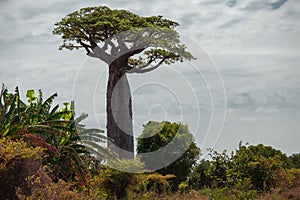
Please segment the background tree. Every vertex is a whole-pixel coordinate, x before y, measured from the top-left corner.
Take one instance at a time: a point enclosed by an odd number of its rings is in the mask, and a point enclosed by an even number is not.
[[[237,150],[228,155],[224,150],[221,154],[216,151],[210,150],[210,154],[211,160],[203,160],[193,168],[193,172],[188,176],[190,177],[189,182],[190,187],[194,189],[208,188],[225,188],[230,190],[234,193],[235,190],[246,192],[249,195],[256,191],[263,192],[269,191],[273,188],[280,186],[281,184],[289,181],[287,170],[290,164],[287,156],[280,151],[269,146],[265,146],[261,144],[255,145],[243,145],[241,142]]]
[[[207,172],[209,175],[212,181],[211,184],[212,187],[223,187],[227,186],[229,180],[227,175],[231,165],[231,159],[229,155],[227,155],[227,151],[225,150],[222,151],[222,153],[218,153],[217,151],[213,151],[211,148],[209,154],[213,161],[214,162],[210,162],[211,164],[211,166]]]
[[[300,153],[296,153],[298,154],[293,154],[290,156],[289,157],[291,165],[291,167],[295,168],[300,169]]]
[[[191,173],[189,175],[189,179],[188,183],[190,187],[190,188],[200,190],[198,189],[206,188],[210,188],[212,184],[212,178],[209,173],[209,171],[211,167],[211,162],[208,160],[201,160],[193,169]]]
[[[107,136],[113,140],[108,142],[108,146],[115,151],[122,157],[129,158],[133,158],[134,147],[133,143],[132,112],[132,106],[130,89],[126,73],[143,73],[151,71],[163,64],[169,64],[187,59],[192,59],[191,54],[186,51],[185,45],[180,44],[179,34],[173,29],[180,24],[173,21],[165,19],[161,16],[142,17],[125,10],[112,10],[106,6],[84,8],[69,14],[59,22],[55,24],[54,34],[61,35],[63,42],[59,49],[67,49],[71,50],[81,48],[85,49],[88,56],[100,59],[108,65],[109,69],[109,74],[107,88],[107,109]]]
[[[232,159],[232,172],[233,172],[243,178],[247,178],[251,181],[252,189],[263,191],[269,191],[279,185],[281,181],[286,178],[286,170],[290,164],[287,156],[280,151],[273,148],[269,146],[264,146],[263,144],[253,145],[242,145],[240,142],[239,147]],[[238,181],[233,179],[234,182]]]
[[[176,190],[180,183],[187,180],[188,175],[191,171],[192,167],[195,165],[197,160],[200,153],[200,150],[194,142],[193,135],[189,131],[187,126],[179,123],[172,123],[165,121],[161,122],[149,121],[144,127],[143,133],[139,136],[137,144],[137,153],[146,153],[160,150],[162,151],[161,158],[156,158],[150,159],[146,156],[150,154],[141,154],[141,160],[144,161],[147,169],[153,170],[152,167],[156,166],[156,162],[160,163],[166,160],[166,157],[172,157],[176,159],[176,161],[167,166],[166,166],[156,171],[164,175],[169,174],[173,174],[177,177],[171,181],[173,190]],[[168,149],[162,148],[171,143],[175,143],[176,149]]]

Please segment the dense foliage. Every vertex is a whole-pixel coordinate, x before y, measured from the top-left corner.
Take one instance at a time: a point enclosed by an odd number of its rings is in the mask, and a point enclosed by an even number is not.
[[[20,98],[18,87],[13,94],[3,87],[0,96],[0,138],[10,138],[15,140],[22,139],[34,147],[41,147],[45,149],[44,163],[50,167],[52,175],[57,179],[61,178],[67,181],[70,179],[84,181],[87,167],[84,160],[88,159],[90,151],[97,154],[98,157],[104,159],[109,153],[98,143],[105,141],[106,137],[102,135],[103,131],[95,129],[86,129],[80,122],[88,116],[83,114],[75,120],[74,103],[65,103],[65,107],[60,110],[58,105],[52,107],[52,103],[57,94],[52,95],[44,101],[41,90],[36,98],[34,90],[28,90],[26,95],[27,99],[27,103],[23,102]]]
[[[279,150],[261,144],[257,145],[240,144],[237,150],[229,155],[224,151],[220,153],[212,150],[210,152],[210,159],[196,162],[200,150],[193,142],[193,138],[189,132],[187,126],[177,123],[163,122],[150,122],[144,126],[143,134],[138,140],[138,152],[145,152],[155,151],[173,142],[180,148],[188,148],[182,155],[175,155],[179,152],[166,152],[180,157],[174,163],[153,173],[143,173],[137,174],[119,171],[104,165],[100,161],[111,154],[97,143],[106,140],[101,131],[96,129],[87,129],[79,122],[87,116],[85,114],[75,119],[74,104],[66,103],[61,110],[58,105],[51,106],[56,94],[52,95],[44,101],[41,90],[36,97],[32,89],[27,92],[27,102],[22,101],[17,87],[14,93],[10,93],[3,86],[0,95],[0,199],[39,199],[43,200],[66,199],[84,199],[88,200],[105,199],[199,199],[295,199],[300,198],[300,178],[299,163],[299,154],[294,154],[288,157]],[[111,159],[108,161],[128,171],[132,169],[140,171],[147,170],[147,162],[143,163],[143,156],[139,159],[131,160],[115,160]]]
[[[232,188],[244,191],[256,191],[260,192],[269,191],[279,186],[284,182],[288,180],[287,170],[289,167],[289,161],[287,156],[280,151],[268,146],[265,146],[261,144],[255,146],[253,145],[242,145],[240,142],[239,148],[229,156],[226,151],[219,153],[215,151],[211,151],[210,155],[212,160],[202,160],[194,169],[189,181],[192,188],[199,189],[208,187],[211,188]]]
[[[179,34],[173,29],[180,24],[174,21],[166,19],[160,16],[143,17],[126,10],[113,10],[105,6],[91,7],[83,8],[78,11],[72,12],[55,24],[55,28],[52,34],[61,35],[63,42],[59,49],[67,49],[71,50],[81,48],[85,48],[88,54],[97,57],[109,64],[116,58],[123,56],[127,53],[126,58],[129,65],[127,70],[130,69],[150,67],[149,63],[154,63],[160,60],[168,64],[185,59],[192,59],[192,55],[186,51],[186,46],[180,43]],[[146,56],[137,58],[132,56],[142,53]],[[97,47],[102,46],[101,49]]]
[[[300,169],[300,153],[296,153],[298,154],[293,154],[289,157],[290,161],[291,167],[295,168]]]
[[[193,135],[189,131],[187,126],[179,123],[173,123],[165,121],[161,122],[150,121],[144,126],[144,130],[137,140],[137,153],[144,153],[156,151],[160,151],[160,157],[151,158],[154,156],[147,154],[141,154],[141,160],[145,162],[146,168],[151,170],[153,166],[158,166],[158,164],[167,160],[165,157],[174,158],[174,162],[170,163],[169,165],[162,168],[156,171],[164,175],[169,174],[174,174],[177,178],[172,180],[172,184],[173,190],[177,190],[178,185],[182,182],[187,180],[189,174],[194,165],[195,165],[200,153],[200,150],[194,142]],[[167,145],[172,145],[176,148],[163,148]]]

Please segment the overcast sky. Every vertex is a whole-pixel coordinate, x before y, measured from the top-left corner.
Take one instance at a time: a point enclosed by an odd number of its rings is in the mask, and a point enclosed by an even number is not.
[[[77,113],[86,112],[90,115],[85,124],[105,129],[105,94],[107,74],[106,66],[100,61],[87,58],[84,51],[57,51],[62,39],[52,35],[54,24],[67,14],[83,7],[105,5],[115,9],[127,9],[142,16],[160,15],[179,22],[181,26],[176,29],[182,34],[183,40],[197,59],[194,63],[185,63],[167,67],[163,66],[154,72],[143,75],[130,75],[129,79],[132,87],[134,112],[135,134],[138,135],[142,129],[142,125],[150,119],[180,121],[189,125],[201,149],[213,147],[217,150],[234,150],[240,140],[254,144],[262,143],[279,149],[288,154],[300,152],[300,123],[300,69],[300,0],[184,0],[146,1],[139,0],[123,1],[119,0],[87,1],[51,0],[38,1],[34,0],[1,0],[0,31],[0,82],[5,84],[11,92],[18,85],[24,97],[27,89],[42,89],[46,97],[58,91],[57,104],[75,99]]]

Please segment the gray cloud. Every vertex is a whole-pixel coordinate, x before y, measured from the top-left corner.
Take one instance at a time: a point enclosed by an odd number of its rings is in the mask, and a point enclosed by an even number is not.
[[[199,5],[203,6],[207,6],[220,4],[220,1],[218,0],[204,0],[200,2],[199,1]]]
[[[80,85],[74,97],[78,113],[86,112],[90,114],[87,124],[93,126],[97,125],[96,118],[105,129],[105,93],[106,79],[99,83],[97,88],[93,87],[98,78],[94,70],[100,70],[106,67],[100,62],[89,59],[85,62],[86,57],[84,51],[57,51],[58,47],[61,42],[59,37],[50,35],[54,24],[67,14],[83,7],[99,5],[106,5],[115,9],[127,9],[144,16],[161,14],[180,23],[178,30],[204,47],[216,64],[221,73],[227,91],[228,105],[228,125],[225,129],[219,143],[220,149],[226,147],[235,148],[240,139],[251,142],[260,141],[276,145],[289,152],[298,150],[295,143],[299,125],[295,119],[299,119],[300,102],[299,55],[300,14],[298,10],[300,1],[270,0],[230,0],[224,1],[214,0],[192,1],[186,2],[178,0],[157,1],[124,1],[120,0],[99,2],[81,1],[70,2],[66,0],[46,0],[41,3],[34,0],[1,0],[0,4],[1,8],[0,14],[0,50],[1,54],[0,81],[5,83],[11,90],[18,85],[24,94],[28,88],[43,89],[46,96],[59,91],[59,102],[72,100],[74,81]],[[210,101],[209,88],[197,74],[182,67],[181,76],[167,72],[159,71],[167,68],[157,69],[156,74],[140,76],[141,81],[152,79],[158,81],[165,80],[164,84],[173,89],[180,97],[183,109],[187,112],[186,121],[191,127],[195,126],[195,116],[193,112],[200,107],[201,115],[205,120],[201,123],[201,128],[206,129],[209,121]],[[139,123],[143,124],[149,118],[142,116],[148,111],[145,105],[150,105],[156,102],[148,100],[154,97],[161,98],[159,102],[169,111],[168,119],[176,120],[179,113],[176,102],[169,100],[170,96],[163,95],[162,91],[151,89],[140,92],[136,97],[134,105],[137,111],[134,115]],[[193,99],[192,90],[182,86],[184,82],[183,76],[189,81],[199,101],[197,105]],[[207,145],[202,148],[205,149],[216,140],[215,135],[209,135]],[[82,75],[81,79],[75,80],[76,74],[81,67],[86,70]],[[205,133],[201,132],[201,137],[197,139],[201,145]],[[203,68],[202,73],[208,76],[212,73]],[[277,138],[283,137],[283,141],[269,138],[275,134]],[[133,86],[137,77],[129,77]],[[159,107],[152,110],[161,115]],[[96,104],[92,94],[96,93]],[[213,106],[220,104],[219,98]],[[201,57],[199,62],[207,63]],[[97,113],[94,113],[94,104]],[[238,141],[232,141],[232,137]]]
[[[244,109],[244,108],[252,110],[256,110],[258,108],[255,101],[254,100],[251,96],[250,93],[245,92],[241,92],[243,93],[238,94],[237,98],[233,100],[234,99],[229,99],[227,105],[228,103],[228,108],[239,109]]]
[[[271,7],[274,9],[278,9],[282,6],[288,1],[286,0],[279,0],[276,2],[270,3]]]
[[[290,110],[299,109],[300,107],[300,106],[295,104],[295,103],[288,101],[285,96],[284,96],[278,92],[270,93],[263,93],[263,95],[259,95],[254,98],[249,92],[242,92],[235,95],[233,95],[237,97],[229,97],[228,103],[227,104],[229,109],[247,110],[250,111],[259,111]]]
[[[231,28],[236,25],[242,22],[242,19],[231,19],[233,20],[229,20],[229,21],[224,23],[216,28],[220,29]]]
[[[195,24],[199,16],[198,13],[194,12],[192,13],[188,13],[183,15],[180,19],[182,25],[181,28],[184,29],[189,27]]]
[[[249,1],[248,4],[242,9],[255,11],[263,9],[268,10],[275,10],[280,8],[288,1],[286,0],[279,0],[275,2],[268,0],[262,0],[258,1]]]
[[[227,0],[226,5],[226,6],[230,7],[234,7],[236,5],[237,1],[235,0]]]

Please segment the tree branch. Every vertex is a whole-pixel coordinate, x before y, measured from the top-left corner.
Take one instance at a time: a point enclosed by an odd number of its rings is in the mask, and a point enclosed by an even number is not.
[[[98,58],[108,64],[109,64],[115,59],[110,55],[108,54],[104,51],[97,45],[95,45],[97,46],[92,49],[93,53],[88,54],[89,56]]]
[[[107,42],[111,47],[111,52],[110,50],[111,55],[116,56],[117,56],[118,52],[118,47],[116,47],[116,46],[111,40],[111,38],[110,38],[106,40]]]
[[[79,39],[79,43],[83,46],[81,47],[84,47],[87,52],[87,56],[90,52],[90,49],[88,48],[92,48],[90,45],[86,44],[80,40]]]
[[[154,60],[155,62],[155,59],[153,59],[152,55],[149,60],[146,64],[139,67],[137,68],[140,69],[140,70],[145,68],[149,66]],[[129,69],[134,69],[137,67],[132,66],[128,66],[131,68]]]
[[[151,56],[148,62],[144,65],[139,67],[139,69],[143,69],[148,67],[151,63],[155,61],[155,60],[156,59]]]
[[[154,66],[150,68],[146,68],[146,70],[144,66],[143,65],[141,69],[140,67],[138,68],[134,68],[130,70],[127,71],[127,73],[144,73],[152,71],[158,68],[165,60],[169,58],[168,56],[166,57],[164,57],[159,63]],[[149,64],[145,64],[149,66],[151,63]]]
[[[128,51],[129,49],[124,41],[124,39],[118,36],[116,36],[117,40],[119,46],[121,51]]]

